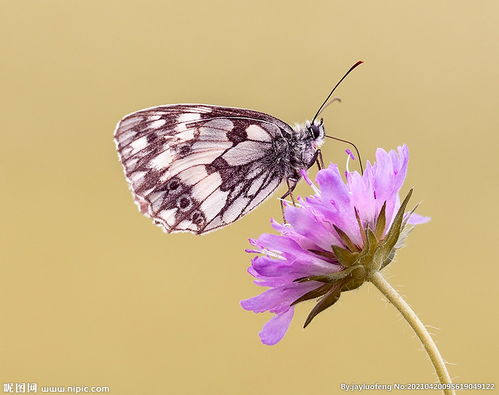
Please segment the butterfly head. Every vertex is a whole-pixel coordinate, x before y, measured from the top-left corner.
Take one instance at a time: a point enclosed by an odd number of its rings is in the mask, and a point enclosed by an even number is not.
[[[304,126],[304,134],[306,139],[311,140],[315,148],[319,148],[322,144],[324,140],[325,136],[325,131],[323,123],[323,119],[319,119],[321,120],[316,120],[312,123],[309,121],[306,122]]]

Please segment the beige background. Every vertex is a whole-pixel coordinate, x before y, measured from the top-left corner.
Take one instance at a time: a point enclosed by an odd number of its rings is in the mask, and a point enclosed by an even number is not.
[[[357,141],[367,159],[372,159],[375,147],[392,148],[407,142],[412,153],[406,187],[415,186],[415,199],[423,202],[418,212],[433,217],[432,222],[417,229],[386,274],[431,328],[457,382],[497,382],[498,345],[497,278],[499,274],[497,236],[499,89],[499,4],[495,1],[461,2],[225,1],[3,1],[0,27],[1,115],[0,170],[2,229],[0,236],[0,382],[35,382],[41,385],[108,385],[117,394],[329,394],[339,392],[339,383],[435,382],[434,374],[420,344],[396,311],[369,284],[344,296],[340,303],[318,317],[306,330],[300,328],[313,303],[300,305],[287,337],[276,347],[261,346],[257,333],[269,316],[244,312],[237,302],[260,292],[246,272],[250,257],[243,252],[249,238],[270,230],[268,218],[280,216],[276,198],[237,224],[204,237],[165,234],[137,212],[127,189],[111,138],[115,124],[124,114],[149,106],[179,102],[197,102],[246,107],[268,112],[290,123],[310,118],[332,85],[357,58],[367,61],[337,90],[344,103],[334,105],[324,114],[328,132]],[[329,141],[324,150],[325,158],[345,165],[344,146]]]

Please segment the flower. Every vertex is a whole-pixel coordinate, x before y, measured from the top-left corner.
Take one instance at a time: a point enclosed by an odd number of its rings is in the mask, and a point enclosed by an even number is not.
[[[358,288],[374,272],[380,270],[391,262],[397,249],[401,247],[412,225],[426,222],[430,219],[405,210],[412,190],[401,203],[399,193],[406,176],[409,154],[405,145],[389,152],[378,148],[376,152],[376,162],[371,165],[368,161],[363,175],[353,171],[345,171],[345,182],[342,178],[336,165],[330,164],[328,168],[319,171],[316,177],[317,188],[303,171],[303,177],[316,193],[304,199],[298,198],[298,205],[285,205],[285,224],[280,224],[272,220],[272,225],[281,235],[263,233],[258,239],[249,239],[255,248],[246,252],[262,254],[253,258],[248,271],[255,279],[255,284],[271,288],[255,297],[241,301],[242,308],[258,313],[268,311],[275,314],[264,326],[259,336],[264,344],[273,345],[280,341],[286,332],[294,314],[294,305],[305,300],[320,298],[304,323],[305,328],[316,315],[336,302],[342,292]]]

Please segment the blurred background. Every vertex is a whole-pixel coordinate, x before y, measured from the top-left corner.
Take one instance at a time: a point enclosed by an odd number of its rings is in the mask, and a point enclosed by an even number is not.
[[[301,303],[287,336],[275,347],[261,345],[257,334],[270,315],[245,312],[238,302],[260,292],[246,272],[250,257],[243,251],[249,238],[271,230],[268,218],[281,216],[277,196],[231,227],[200,237],[188,234],[166,235],[138,212],[128,191],[111,137],[116,123],[124,114],[150,106],[179,102],[195,102],[251,108],[272,114],[289,123],[310,119],[332,86],[357,59],[366,61],[336,91],[343,103],[335,103],[323,113],[328,133],[357,142],[365,158],[373,160],[375,147],[393,148],[405,142],[411,150],[409,174],[403,193],[415,186],[414,202],[421,201],[419,213],[433,217],[431,223],[418,227],[385,273],[432,331],[455,382],[497,382],[498,345],[497,280],[499,273],[497,239],[499,89],[499,4],[495,1],[466,2],[222,1],[1,1],[0,46],[1,111],[0,174],[2,216],[0,238],[0,383],[33,382],[43,385],[104,385],[117,394],[329,394],[339,392],[340,383],[410,383],[438,381],[418,340],[398,313],[370,283],[344,295],[340,303],[318,316],[305,331],[301,326],[314,303]],[[326,160],[345,165],[345,146],[329,140],[322,150]],[[298,194],[311,192],[303,184]]]

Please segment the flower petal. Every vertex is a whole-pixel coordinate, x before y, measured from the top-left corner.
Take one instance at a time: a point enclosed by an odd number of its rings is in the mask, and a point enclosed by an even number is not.
[[[289,268],[290,264],[284,260],[277,260],[267,256],[258,256],[253,258],[251,264],[254,271],[259,275],[269,277],[277,277],[282,275],[282,271]]]
[[[386,212],[387,222],[390,223],[398,208],[397,204],[399,191],[402,186],[406,176],[409,157],[408,147],[405,145],[397,147],[397,151],[392,150],[387,153],[384,149],[378,149],[376,152],[376,162],[373,166],[374,174],[373,182],[375,198],[378,202],[377,207],[378,210],[385,201],[387,202],[386,207]]]
[[[263,344],[269,345],[273,345],[279,342],[288,330],[289,326],[294,314],[294,308],[292,307],[286,311],[276,315],[265,324],[262,330],[259,335]]]
[[[301,250],[300,246],[296,242],[289,238],[284,236],[276,235],[272,234],[264,233],[256,240],[252,240],[253,245],[255,245],[261,248],[266,249],[270,251],[286,251]]]
[[[270,311],[276,313],[280,313],[285,311],[290,307],[291,303],[313,289],[321,285],[321,284],[314,281],[303,283],[294,283],[291,281],[286,285],[269,289],[255,297],[240,301],[241,306],[246,310],[254,311],[256,313],[260,313],[266,311]]]
[[[333,243],[338,243],[338,239],[334,235],[329,226],[325,223],[318,220],[313,214],[311,210],[305,210],[299,207],[294,207],[290,206],[286,208],[285,215],[286,219],[297,233],[314,242],[315,245],[323,249],[328,250]]]
[[[407,220],[407,223],[411,225],[416,225],[426,223],[430,221],[432,217],[428,217],[420,215],[416,213],[412,213]]]
[[[338,166],[334,164],[330,164],[326,169],[321,170],[317,173],[316,180],[320,187],[322,199],[328,201],[334,201],[342,206],[349,206],[350,199],[349,192],[345,185],[338,169]]]

